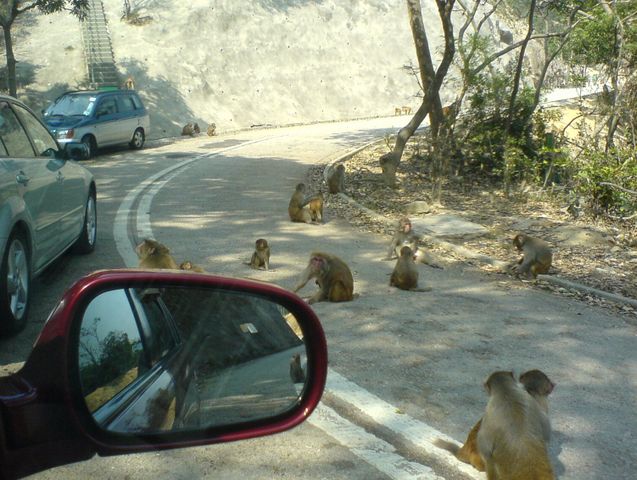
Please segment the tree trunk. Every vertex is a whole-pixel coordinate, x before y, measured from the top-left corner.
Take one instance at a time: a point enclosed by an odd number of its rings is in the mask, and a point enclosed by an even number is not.
[[[439,91],[453,58],[455,51],[451,14],[455,0],[436,0],[445,38],[445,49],[442,60],[437,71],[434,69],[426,33],[422,20],[422,12],[420,0],[407,0],[408,11],[423,84],[425,91],[422,103],[411,121],[399,131],[394,148],[391,152],[384,155],[379,159],[385,184],[391,187],[396,187],[396,172],[401,160],[406,143],[420,125],[426,116],[434,110],[434,115],[430,115],[433,131],[435,123],[436,136],[442,116],[442,108],[439,95]]]
[[[11,30],[12,23],[7,23],[9,24],[2,25],[4,36],[6,57],[7,59],[6,63],[7,67],[7,80],[9,95],[17,98],[16,66],[16,61],[13,49]]]

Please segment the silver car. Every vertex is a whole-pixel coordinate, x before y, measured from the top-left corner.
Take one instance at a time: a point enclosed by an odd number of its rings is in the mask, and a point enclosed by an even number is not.
[[[95,247],[97,229],[96,192],[95,182],[92,173],[69,158],[82,158],[84,146],[63,150],[44,125],[24,104],[11,97],[0,95],[0,334],[9,334],[20,330],[25,324],[31,298],[30,281],[72,245],[79,253],[90,253]]]

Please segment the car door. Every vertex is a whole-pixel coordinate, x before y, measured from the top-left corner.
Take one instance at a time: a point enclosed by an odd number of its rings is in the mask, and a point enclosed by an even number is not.
[[[103,97],[98,101],[95,112],[95,133],[98,145],[100,147],[114,144],[118,142],[118,109],[116,99],[114,95],[108,95]]]
[[[55,188],[57,208],[59,217],[58,242],[58,248],[56,254],[60,252],[73,242],[79,235],[84,222],[84,218],[87,195],[87,189],[83,173],[77,165],[64,159],[57,144],[45,126],[32,114],[20,105],[14,105],[15,111],[29,135],[35,148],[37,156],[43,159],[47,159],[46,168],[54,174],[57,183]]]
[[[0,105],[0,141],[6,154],[4,161],[7,175],[11,178],[14,199],[21,216],[31,227],[33,249],[31,260],[32,270],[37,270],[54,256],[58,250],[60,219],[60,199],[62,195],[62,185],[58,178],[59,167],[50,165],[50,157],[38,157],[24,127],[9,102],[3,101]]]
[[[128,143],[132,138],[133,134],[139,123],[137,112],[131,95],[127,93],[118,95],[117,100],[120,120],[119,121],[120,126],[118,133],[119,143]]]

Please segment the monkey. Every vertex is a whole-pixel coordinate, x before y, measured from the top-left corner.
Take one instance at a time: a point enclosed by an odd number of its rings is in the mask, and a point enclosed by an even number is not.
[[[204,269],[201,267],[194,264],[191,261],[187,260],[185,261],[184,261],[179,265],[179,269],[189,271],[200,273],[205,273]]]
[[[305,383],[305,373],[301,365],[300,353],[296,353],[291,357],[290,364],[290,376],[293,383]]]
[[[546,444],[546,438],[550,437],[550,425],[546,414],[539,405],[521,386],[510,371],[498,371],[491,374],[484,385],[489,397],[483,418],[477,434],[478,451],[484,462],[488,480],[554,480],[554,474],[549,459]]]
[[[260,238],[255,241],[255,250],[252,255],[251,260],[249,264],[252,268],[257,269],[262,267],[266,270],[269,270],[270,251],[270,247],[266,239]]]
[[[215,136],[216,134],[216,124],[214,123],[212,123],[208,125],[207,131],[207,135],[210,136]]]
[[[552,252],[548,243],[543,240],[523,234],[517,234],[513,240],[513,244],[519,252],[523,252],[523,256],[517,261],[517,265],[513,266],[512,270],[519,275],[523,275],[529,278],[529,274],[536,278],[538,274],[546,274],[549,270],[552,264]]]
[[[477,435],[482,423],[481,418],[470,431],[464,444],[460,447],[454,443],[448,442],[438,438],[435,443],[439,447],[449,451],[460,461],[470,464],[479,471],[485,471],[485,464],[478,452],[477,441]],[[548,415],[548,397],[553,390],[555,385],[543,371],[535,369],[522,373],[519,379],[524,388],[536,401],[544,413]],[[545,438],[546,442],[550,439]]]
[[[165,246],[159,242],[151,239],[146,239],[135,247],[136,252],[140,260],[139,263],[139,267],[144,268],[176,269],[178,268],[176,263],[170,254],[170,250]]]
[[[413,250],[416,248],[418,239],[415,235],[412,228],[412,224],[409,218],[403,217],[399,219],[396,232],[395,232],[389,247],[385,260],[389,260],[395,256],[400,256],[400,249],[404,246],[409,246]]]
[[[402,114],[402,109],[399,107],[395,107],[395,110],[394,115],[396,115],[397,116]]]
[[[412,108],[408,106],[402,106],[401,108],[403,116],[404,115],[410,115],[412,112]]]
[[[339,164],[331,169],[328,175],[327,181],[328,189],[329,193],[334,194],[341,192],[345,192],[344,179],[345,172],[345,168],[343,164]]]
[[[200,128],[198,124],[199,123],[195,123],[189,122],[183,127],[182,131],[182,135],[184,136],[188,135],[190,136],[194,136],[200,133]]]
[[[406,246],[403,246],[390,279],[390,286],[394,286],[403,290],[418,291],[422,292],[432,290],[430,289],[418,289],[418,278],[419,274],[414,261],[414,254],[410,247]]]
[[[312,252],[307,266],[294,290],[296,292],[303,288],[311,278],[315,278],[319,288],[318,292],[308,299],[308,303],[311,304],[322,301],[339,302],[346,301],[350,301],[354,298],[353,291],[353,277],[349,268],[341,259],[333,255],[321,252]]]
[[[125,88],[129,90],[134,90],[134,81],[132,77],[133,76],[129,76],[125,82]]]
[[[324,202],[322,194],[319,194],[314,196],[307,200],[307,203],[312,221],[317,222],[323,223],[323,204]]]
[[[312,217],[308,208],[304,208],[305,204],[305,196],[306,186],[302,183],[298,183],[289,202],[288,210],[289,216],[291,221],[295,222],[312,223]]]

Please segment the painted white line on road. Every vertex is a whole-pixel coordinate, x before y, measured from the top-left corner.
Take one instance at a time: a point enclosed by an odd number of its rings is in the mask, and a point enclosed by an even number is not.
[[[320,429],[346,447],[356,455],[392,479],[399,480],[444,480],[444,478],[435,474],[432,469],[419,463],[409,461],[397,453],[392,445],[380,439],[340,416],[332,409],[323,404],[319,404],[307,421],[314,426]]]
[[[170,173],[176,170],[189,165],[204,158],[211,158],[220,154],[253,144],[267,141],[278,138],[284,137],[286,135],[281,135],[250,141],[211,153],[200,154],[191,159],[183,161],[165,169],[151,176],[144,180],[128,193],[120,205],[114,220],[113,235],[117,250],[123,260],[126,267],[134,267],[138,265],[138,259],[130,239],[128,229],[130,216],[132,207],[136,200],[145,190],[153,185],[157,180]],[[150,225],[150,219],[143,225]],[[137,238],[143,238],[138,231]],[[152,237],[152,232],[145,236]],[[148,208],[148,218],[150,215],[150,209]],[[150,231],[150,226],[144,229]],[[153,201],[152,197],[148,200]]]
[[[419,421],[407,415],[396,413],[399,409],[355,384],[333,370],[329,368],[326,390],[340,400],[359,410],[379,424],[402,436],[408,441],[421,448],[439,461],[476,479],[484,479],[484,475],[478,472],[472,467],[458,460],[448,452],[434,445],[434,441],[439,438],[451,442],[458,443],[454,439],[433,428],[427,424]]]

